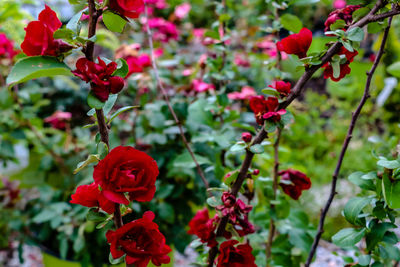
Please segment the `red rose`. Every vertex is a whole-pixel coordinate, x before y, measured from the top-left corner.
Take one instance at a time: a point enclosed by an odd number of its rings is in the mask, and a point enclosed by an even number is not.
[[[330,27],[333,24],[338,20],[343,20],[345,23],[344,30],[348,28],[349,24],[353,21],[353,17],[352,16],[353,12],[360,8],[360,6],[358,5],[350,5],[346,7],[341,9],[338,9],[330,13],[325,23],[325,31],[327,31],[331,30]]]
[[[277,42],[277,47],[279,51],[282,51],[287,53],[288,54],[294,54],[298,56],[299,58],[303,58],[307,56],[307,52],[311,44],[312,40],[312,33],[309,29],[305,28],[302,28],[298,34],[293,34],[283,39],[279,42]]]
[[[285,114],[287,110],[281,109],[283,110],[277,110],[279,103],[278,99],[275,97],[268,97],[266,100],[264,96],[254,96],[250,98],[250,103],[249,101],[250,108],[254,113],[256,120],[259,125],[263,125],[264,120],[267,120],[275,122],[279,122],[281,118],[281,115]]]
[[[217,259],[217,267],[258,267],[255,263],[255,258],[252,254],[252,247],[248,244],[240,244],[235,247],[235,245],[239,243],[237,240],[230,240],[222,243],[220,247],[220,254]]]
[[[89,185],[84,185],[78,186],[75,193],[71,195],[72,201],[71,199],[70,203],[77,204],[87,207],[99,207],[105,211],[110,214],[114,213],[115,209],[115,203],[110,201],[103,196],[100,191],[97,184],[93,183]]]
[[[269,87],[274,89],[279,92],[282,97],[289,95],[291,90],[291,86],[290,82],[279,81],[275,81],[273,84],[268,86]]]
[[[128,146],[118,146],[110,151],[110,153],[94,167],[94,171],[93,176],[95,183],[101,186],[103,195],[112,202],[124,204],[130,204],[124,193],[128,193],[131,201],[135,200],[141,202],[150,201],[153,197],[156,189],[155,182],[159,172],[156,162],[150,156],[145,153]]]
[[[216,230],[216,225],[214,222],[214,220],[209,218],[209,213],[207,208],[202,209],[204,210],[199,210],[192,219],[189,223],[190,231],[189,229],[188,234],[195,235],[199,237],[203,243],[209,243],[207,244],[209,247],[213,247],[217,245],[217,243],[215,239],[217,235],[213,232]]]
[[[115,259],[119,258],[126,254],[126,264],[133,264],[137,267],[146,267],[151,259],[154,265],[158,266],[169,263],[170,259],[168,255],[172,250],[166,243],[164,235],[160,232],[157,224],[153,222],[154,216],[154,212],[148,211],[143,214],[143,217],[124,225],[115,231],[109,230],[106,234],[107,241],[110,243],[110,248],[112,256]]]
[[[138,15],[139,17],[141,11],[143,10],[144,4],[143,0],[110,0],[109,3],[109,8],[112,10],[117,12],[122,15],[126,17],[133,18],[138,18]]]
[[[358,52],[354,50],[353,52],[348,51],[345,47],[341,47],[341,49],[338,54],[339,55],[345,55],[346,59],[346,61],[342,64],[340,64],[340,73],[339,77],[334,77],[332,64],[329,62],[325,63],[322,68],[325,68],[324,73],[324,78],[326,79],[331,78],[331,80],[336,82],[340,80],[346,76],[346,75],[351,73],[351,69],[349,65],[352,61],[353,63],[354,57],[358,55]]]
[[[54,32],[62,26],[61,22],[58,18],[55,12],[49,7],[45,4],[45,9],[39,14],[38,21],[33,21],[29,23],[25,29],[26,33],[23,43],[22,42],[21,47],[24,53],[29,56],[47,55],[48,56],[58,56],[63,53],[73,48],[59,39],[55,40],[53,37]]]
[[[289,169],[284,171],[279,172],[279,175],[282,176],[282,177],[280,185],[285,193],[291,197],[292,198],[296,200],[299,198],[303,190],[307,190],[311,188],[311,180],[305,174],[301,172],[296,170]],[[283,183],[282,181],[286,181],[291,183],[290,184],[286,183],[287,182]]]
[[[71,72],[76,76],[80,78],[86,82],[91,82],[91,89],[98,99],[103,102],[107,100],[110,93],[115,94],[120,92],[123,88],[125,83],[123,78],[116,76],[111,76],[117,68],[117,63],[113,62],[107,64],[102,60],[98,57],[98,64],[89,60],[85,58],[80,58],[76,64],[76,70]]]

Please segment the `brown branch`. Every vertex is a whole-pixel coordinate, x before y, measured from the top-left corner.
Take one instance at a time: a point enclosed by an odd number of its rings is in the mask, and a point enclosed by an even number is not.
[[[317,233],[314,240],[312,247],[305,265],[306,267],[310,266],[311,263],[314,256],[320,239],[324,231],[323,227],[325,219],[329,210],[331,204],[336,194],[336,188],[338,176],[341,168],[344,157],[351,139],[353,131],[362,109],[364,105],[370,96],[370,87],[373,75],[382,57],[390,28],[392,20],[390,16],[387,28],[385,29],[380,48],[376,58],[369,72],[367,72],[367,79],[363,95],[356,110],[352,115],[351,123],[350,123],[347,134],[342,147],[337,164],[332,177],[332,181],[330,194],[328,200],[323,209],[321,214]]]
[[[307,66],[305,72],[299,79],[293,89],[292,93],[288,96],[287,100],[283,102],[279,105],[278,109],[283,109],[290,105],[297,97],[301,95],[308,80],[310,80],[313,74],[333,57],[334,55],[338,53],[342,45],[339,41],[330,47],[326,53],[321,59],[321,64],[308,67]],[[242,177],[240,172],[230,192],[236,196],[246,176],[249,167],[254,156],[254,154],[247,150],[245,158],[240,171],[244,170],[245,175]],[[366,25],[370,22],[376,21],[376,17],[374,14],[387,3],[384,1],[378,0],[378,2],[364,18],[349,27],[349,29],[356,27],[362,27]],[[267,136],[267,132],[262,128],[253,141],[252,145],[261,143]],[[217,236],[221,236],[224,232],[228,221],[228,217],[223,217],[217,229]],[[212,267],[216,256],[218,252],[218,247],[214,247],[209,251],[208,266]],[[380,14],[380,17],[385,17],[387,13]],[[399,13],[389,13],[393,16]],[[394,8],[398,9],[397,4]]]
[[[274,159],[273,180],[273,199],[276,200],[276,194],[278,187],[278,183],[279,161],[279,147],[282,129],[278,127],[277,132],[277,136],[276,140],[274,144]],[[268,259],[270,258],[271,254],[271,249],[273,240],[275,233],[275,223],[272,217],[271,216],[270,221],[268,240],[266,244],[266,253],[267,265],[265,266],[268,266]],[[271,204],[270,206],[271,210],[275,208],[275,204]]]
[[[165,89],[161,81],[158,71],[157,63],[154,54],[154,49],[152,37],[152,33],[148,21],[148,8],[146,2],[145,5],[146,28],[150,50],[151,57],[154,74],[159,88],[167,104],[168,108],[172,115],[174,120],[177,125],[179,129],[180,134],[185,146],[191,157],[196,166],[198,173],[207,190],[209,188],[209,184],[200,165],[197,160],[193,151],[190,146],[188,141],[184,133],[183,127],[176,114],[171,104],[168,94]],[[208,190],[207,193],[211,194]]]

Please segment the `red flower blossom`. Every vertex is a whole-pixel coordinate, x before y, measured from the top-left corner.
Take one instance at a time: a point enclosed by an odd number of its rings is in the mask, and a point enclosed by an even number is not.
[[[284,109],[278,110],[277,109],[279,105],[278,99],[275,97],[268,97],[266,100],[264,96],[260,95],[261,96],[254,96],[250,98],[250,102],[249,104],[252,111],[254,112],[256,120],[259,125],[263,125],[264,120],[267,120],[275,122],[279,122],[281,118],[281,115],[285,114],[286,112]]]
[[[344,8],[338,9],[330,13],[326,21],[325,22],[325,31],[327,31],[331,30],[330,27],[333,24],[338,20],[343,20],[345,23],[344,29],[347,29],[350,24],[353,20],[352,16],[353,12],[360,8],[360,5],[349,5]]]
[[[160,17],[156,17],[158,18],[152,18],[148,19],[147,23],[148,23],[150,28],[155,30],[153,35],[155,39],[163,42],[167,42],[172,39],[174,40],[178,40],[179,34],[178,30],[175,24],[164,19]]]
[[[340,80],[346,76],[346,75],[351,73],[351,69],[349,65],[352,61],[353,63],[354,57],[358,55],[358,52],[356,51],[351,52],[346,49],[347,48],[341,47],[341,49],[338,54],[339,55],[345,55],[346,59],[345,63],[341,64],[340,65],[340,73],[339,77],[334,77],[332,64],[329,62],[325,63],[322,68],[325,68],[324,73],[324,78],[326,79],[331,78],[331,80],[336,82]]]
[[[143,72],[143,69],[147,67],[151,66],[151,60],[149,55],[147,54],[143,54],[139,56],[129,56],[125,58],[127,63],[129,67],[129,71],[126,77],[124,78],[127,78],[133,74],[134,73],[138,73]]]
[[[54,40],[53,36],[54,32],[62,26],[61,22],[58,18],[55,12],[49,7],[45,4],[45,9],[39,14],[38,21],[33,21],[29,23],[25,29],[26,33],[25,38],[21,46],[24,53],[29,56],[45,55],[50,56],[58,56],[64,52],[65,52],[73,48],[59,39]]]
[[[133,264],[137,267],[146,267],[151,260],[154,265],[158,266],[169,263],[170,259],[168,255],[172,250],[166,243],[164,235],[160,232],[157,224],[153,222],[155,216],[153,212],[148,211],[143,214],[143,217],[124,225],[115,231],[109,230],[106,234],[107,241],[110,243],[110,250],[113,258],[116,259],[121,257],[126,253],[126,264]]]
[[[311,182],[310,178],[305,175],[305,174],[301,172],[296,170],[289,169],[287,170],[278,172],[281,177],[282,175],[281,181],[286,181],[285,183],[281,182],[280,185],[285,193],[291,197],[292,198],[296,200],[300,197],[303,190],[307,190],[311,188]],[[286,182],[291,182],[291,184],[287,184]]]
[[[112,202],[119,203],[126,205],[130,203],[123,193],[128,193],[131,201],[135,200],[141,202],[150,201],[153,197],[156,189],[155,182],[159,172],[156,162],[150,156],[145,153],[128,146],[118,146],[110,151],[110,153],[94,167],[94,171],[93,176],[95,183],[101,186],[103,195]]]
[[[269,87],[274,89],[280,93],[281,97],[284,97],[290,94],[291,89],[291,85],[290,82],[278,81],[274,81],[273,84],[268,86]]]
[[[214,231],[216,230],[216,225],[214,222],[214,220],[209,218],[209,213],[207,208],[202,209],[204,210],[199,210],[191,220],[189,223],[190,231],[189,229],[188,234],[194,235],[198,236],[203,243],[209,243],[207,244],[209,247],[213,247],[217,245],[217,243],[215,239],[216,235]]]
[[[249,97],[256,96],[256,92],[255,92],[254,88],[253,88],[249,86],[243,86],[240,92],[236,92],[228,93],[228,98],[232,100],[246,100],[251,98]]]
[[[87,207],[99,207],[105,211],[110,214],[114,213],[115,209],[115,203],[105,198],[99,189],[98,184],[93,183],[89,185],[84,185],[78,186],[75,193],[71,195],[72,201],[71,199],[70,203],[77,204]]]
[[[235,247],[235,245],[239,243],[237,240],[230,240],[222,243],[220,247],[220,254],[217,259],[217,267],[258,267],[255,263],[255,258],[252,254],[252,247],[248,244],[240,244]]]
[[[126,17],[133,18],[138,18],[138,15],[139,17],[141,11],[143,10],[144,4],[143,0],[110,0],[109,3],[109,8],[112,10],[117,12],[122,15]]]
[[[14,49],[13,41],[9,40],[6,35],[7,34],[1,33],[0,34],[0,59],[4,59],[3,58],[11,60],[15,57],[14,56],[18,54],[20,52]]]
[[[71,119],[72,115],[70,112],[67,112],[57,111],[50,116],[44,119],[45,122],[51,124],[52,127],[56,129],[63,130],[64,130],[66,126],[66,122]]]
[[[307,56],[307,52],[311,44],[312,40],[312,33],[309,29],[305,28],[302,28],[298,34],[292,34],[278,42],[277,45],[278,50],[281,51],[285,52],[288,54],[294,54],[298,56],[299,58],[303,58]]]
[[[107,64],[102,60],[98,57],[98,64],[89,60],[85,58],[80,58],[76,64],[76,70],[71,72],[86,82],[91,82],[91,89],[98,99],[103,102],[107,100],[110,93],[115,94],[120,92],[124,86],[124,79],[120,77],[112,75],[117,68],[117,63],[113,62]]]

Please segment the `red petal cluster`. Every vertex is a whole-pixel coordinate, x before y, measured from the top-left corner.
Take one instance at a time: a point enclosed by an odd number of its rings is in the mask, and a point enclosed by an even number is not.
[[[70,203],[77,204],[87,207],[99,207],[106,212],[110,214],[114,213],[115,209],[115,203],[111,201],[104,197],[104,196],[100,190],[98,184],[93,183],[89,185],[84,185],[78,186],[75,193],[71,196],[72,200],[71,199]]]
[[[237,240],[230,240],[222,243],[219,250],[220,254],[217,259],[217,267],[258,267],[255,263],[255,258],[252,254],[252,247],[248,244],[240,244],[235,247],[235,245],[239,243]]]
[[[303,58],[307,56],[307,52],[311,44],[312,40],[312,33],[309,29],[305,28],[302,28],[298,34],[292,34],[278,42],[277,41],[277,46],[278,50],[284,52],[288,54],[294,54],[298,56],[299,58]]]
[[[300,197],[303,190],[307,190],[311,188],[311,182],[310,178],[306,176],[306,174],[296,170],[289,169],[284,171],[279,172],[279,175],[282,176],[281,180],[291,182],[291,184],[283,183],[281,181],[280,185],[285,193],[291,197],[292,198],[296,200]]]
[[[124,78],[127,78],[133,74],[134,73],[139,73],[143,72],[144,68],[151,66],[151,59],[149,55],[147,54],[141,54],[143,55],[135,56],[129,56],[125,58],[126,61],[129,67],[129,71],[126,77]]]
[[[289,95],[291,91],[291,86],[290,82],[278,81],[274,81],[273,84],[268,86],[269,87],[274,89],[280,93],[281,97],[284,97]]]
[[[129,202],[124,193],[128,193],[130,201],[149,202],[153,197],[156,189],[155,184],[156,178],[159,173],[157,165],[153,158],[145,153],[128,146],[119,146],[110,151],[110,153],[94,167],[94,171],[93,176],[95,183],[101,186],[103,195],[109,200],[113,202],[127,205]]]
[[[117,12],[122,15],[126,17],[133,18],[138,18],[140,14],[144,7],[144,3],[143,0],[110,0],[109,3],[109,8],[112,10]]]
[[[254,96],[250,98],[250,108],[254,113],[256,120],[259,125],[263,125],[264,120],[266,120],[274,122],[279,122],[281,119],[281,115],[285,114],[287,112],[284,109],[278,110],[277,109],[279,105],[278,99],[275,97],[268,97],[266,100],[265,97],[261,95],[257,96]]]
[[[346,30],[348,26],[353,20],[352,16],[353,12],[360,8],[360,5],[349,5],[344,8],[340,9],[338,9],[330,13],[326,21],[325,22],[325,31],[331,31],[330,26],[333,24],[338,20],[343,20],[346,24],[344,28]]]
[[[322,68],[325,68],[324,73],[324,78],[326,79],[331,78],[331,80],[336,82],[340,80],[346,76],[346,75],[351,73],[351,69],[349,65],[352,61],[353,63],[354,57],[358,55],[358,52],[356,51],[351,52],[346,49],[347,48],[341,47],[341,49],[338,54],[339,55],[345,55],[345,56],[347,60],[344,64],[340,64],[340,73],[339,77],[335,78],[333,74],[333,68],[330,62],[325,63]]]
[[[175,24],[160,17],[155,17],[157,18],[152,18],[148,19],[148,24],[150,28],[155,30],[153,34],[153,37],[157,40],[161,41],[162,42],[167,42],[172,39],[173,40],[178,40],[179,34],[179,32],[176,25]]]
[[[58,18],[56,14],[51,8],[46,5],[44,10],[39,14],[38,21],[33,21],[29,23],[25,29],[26,33],[25,38],[21,46],[24,53],[29,56],[45,55],[50,56],[58,56],[63,53],[73,48],[59,39],[54,39],[53,36],[54,32],[62,26],[61,22]]]
[[[117,63],[113,62],[107,64],[102,60],[98,57],[98,64],[89,60],[85,58],[80,58],[76,64],[76,70],[71,72],[86,82],[91,82],[91,88],[98,99],[99,98],[103,102],[107,100],[110,93],[115,94],[120,92],[124,86],[124,79],[120,77],[112,75],[117,68]]]
[[[3,58],[11,60],[15,57],[14,56],[18,54],[20,52],[16,50],[14,48],[13,42],[7,38],[6,34],[2,33],[0,33],[0,59],[4,59]]]
[[[189,229],[188,234],[196,235],[200,238],[201,242],[206,243],[209,247],[213,247],[217,245],[217,243],[215,239],[217,235],[213,232],[216,230],[216,222],[214,219],[210,219],[208,210],[209,209],[205,208],[202,210],[198,211],[189,223],[190,231]]]
[[[172,250],[166,243],[164,235],[160,232],[157,224],[153,222],[155,216],[153,212],[148,211],[143,214],[143,217],[124,225],[115,231],[109,230],[106,234],[107,240],[111,247],[110,248],[112,256],[115,259],[119,258],[126,254],[126,264],[133,264],[137,267],[146,267],[151,260],[154,265],[158,266],[169,263],[170,259],[168,255]]]

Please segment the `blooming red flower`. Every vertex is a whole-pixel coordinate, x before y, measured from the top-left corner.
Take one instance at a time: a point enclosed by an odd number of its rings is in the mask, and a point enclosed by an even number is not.
[[[71,199],[70,203],[77,204],[87,207],[99,207],[105,211],[110,214],[114,213],[115,209],[115,203],[109,200],[103,196],[99,189],[98,184],[93,183],[89,185],[84,185],[78,186],[75,193],[71,195],[72,201]]]
[[[335,78],[333,72],[333,68],[331,62],[328,62],[323,65],[322,68],[325,68],[324,73],[324,78],[326,79],[331,78],[331,80],[336,82],[340,80],[346,76],[346,75],[351,73],[351,69],[349,65],[352,61],[353,63],[354,57],[358,55],[358,52],[354,50],[353,52],[348,51],[346,48],[342,47],[338,54],[339,55],[345,55],[346,59],[345,63],[341,64],[340,65],[340,76]]]
[[[118,146],[110,151],[110,153],[94,167],[94,171],[93,176],[95,183],[101,186],[103,195],[108,199],[116,203],[129,204],[129,202],[123,193],[128,193],[131,201],[135,200],[141,202],[150,201],[153,197],[156,189],[155,182],[159,172],[155,160],[145,153],[128,146]]]
[[[294,54],[298,56],[299,58],[303,58],[307,56],[307,52],[311,44],[312,40],[312,33],[309,29],[305,28],[302,28],[298,34],[292,34],[278,42],[277,43],[277,47],[279,51],[282,51],[287,53],[288,54]]]
[[[109,3],[109,8],[112,10],[117,12],[122,15],[126,17],[133,18],[138,18],[139,16],[141,11],[143,10],[144,4],[143,0],[110,0]]]
[[[72,115],[70,112],[67,112],[57,111],[50,116],[44,119],[45,122],[51,124],[52,127],[56,129],[63,130],[64,130],[66,126],[66,122],[71,119]]]
[[[251,133],[247,132],[243,132],[245,133],[242,133],[242,140],[247,143],[251,142],[252,138],[252,137]]]
[[[112,75],[117,68],[117,63],[113,62],[107,64],[102,60],[98,57],[98,64],[89,60],[85,58],[80,58],[76,64],[76,70],[71,72],[86,82],[91,82],[91,89],[96,96],[100,100],[104,102],[108,99],[110,93],[115,94],[120,92],[124,86],[124,79],[120,77]]]
[[[113,258],[116,259],[121,257],[126,254],[126,264],[133,264],[137,267],[146,267],[151,260],[154,265],[158,266],[169,263],[170,259],[168,255],[172,250],[166,243],[164,235],[160,232],[157,224],[153,222],[155,216],[153,212],[148,211],[143,214],[143,217],[124,225],[115,231],[109,230],[106,234],[107,241],[110,243],[110,250]]]
[[[281,97],[283,97],[289,95],[291,90],[291,86],[290,82],[278,81],[274,81],[273,84],[268,86],[269,87],[274,89],[280,93]]]
[[[61,22],[58,18],[55,12],[49,7],[45,4],[45,9],[39,14],[38,21],[33,21],[29,23],[25,29],[26,33],[23,43],[22,42],[21,47],[24,53],[29,56],[45,55],[50,56],[58,56],[64,52],[65,52],[73,48],[59,39],[54,39],[53,36],[54,32],[62,26]]]
[[[189,229],[188,234],[194,235],[198,236],[203,243],[209,243],[207,244],[209,247],[213,247],[217,245],[216,239],[215,229],[216,231],[216,225],[214,222],[214,220],[209,218],[209,213],[207,208],[202,209],[204,210],[199,210],[191,220],[189,223],[190,231]]]
[[[338,20],[343,20],[345,23],[344,29],[347,29],[350,24],[353,20],[352,16],[353,12],[360,8],[360,5],[350,5],[343,8],[339,9],[338,9],[330,13],[326,21],[325,22],[325,31],[327,31],[331,30],[330,27],[333,24]]]
[[[3,58],[11,60],[13,59],[15,55],[17,55],[19,51],[15,50],[14,48],[13,41],[7,38],[6,34],[2,33],[0,33],[0,59],[4,59]]]
[[[124,78],[127,78],[133,74],[134,73],[138,73],[143,72],[143,69],[147,67],[151,66],[151,60],[149,55],[147,54],[141,54],[143,55],[135,56],[129,56],[125,58],[129,68],[129,71],[126,77]]]
[[[222,243],[220,247],[220,254],[217,259],[217,267],[258,267],[255,263],[255,258],[252,254],[252,247],[248,244],[240,244],[235,247],[235,245],[239,243],[237,240],[230,240]]]
[[[300,197],[303,190],[307,190],[311,188],[311,182],[310,178],[306,176],[306,174],[296,170],[289,169],[287,170],[282,171],[278,172],[279,176],[282,176],[280,185],[285,193],[291,197],[292,198],[296,200]],[[286,182],[291,182],[291,184],[287,184]],[[285,183],[281,181],[286,181]]]
[[[277,109],[279,105],[278,99],[275,97],[268,97],[266,100],[265,97],[261,95],[257,96],[254,96],[250,98],[250,103],[249,101],[250,109],[253,111],[255,115],[256,120],[259,125],[263,125],[264,120],[267,120],[275,122],[279,122],[281,119],[281,115],[285,114],[287,112],[284,109],[278,110]]]

